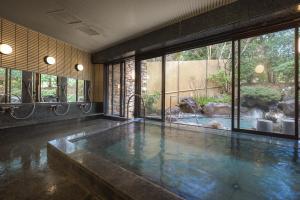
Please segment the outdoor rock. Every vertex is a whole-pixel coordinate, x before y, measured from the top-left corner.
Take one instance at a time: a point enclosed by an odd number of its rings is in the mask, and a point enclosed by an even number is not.
[[[218,115],[230,115],[231,113],[231,106],[230,104],[222,103],[209,103],[203,107],[203,112],[204,114],[209,116]]]
[[[208,128],[219,129],[223,129],[224,128],[222,124],[219,122],[217,121],[214,121],[210,122],[208,125],[204,126]]]
[[[182,98],[179,104],[180,111],[184,113],[193,113],[198,112],[198,106],[194,99],[191,97],[185,97],[187,98]]]
[[[295,104],[294,100],[289,100],[287,101],[283,101],[278,103],[278,108],[283,111],[284,114],[288,116],[292,116],[290,117],[294,116],[295,108]]]

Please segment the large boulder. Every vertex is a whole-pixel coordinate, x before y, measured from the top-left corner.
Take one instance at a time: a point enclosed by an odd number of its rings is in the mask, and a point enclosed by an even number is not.
[[[193,113],[198,112],[199,109],[197,104],[193,98],[191,97],[184,97],[186,98],[182,98],[179,104],[180,111],[184,113]]]
[[[224,126],[219,122],[214,120],[210,122],[207,124],[203,126],[207,128],[220,129],[224,129]]]
[[[165,111],[166,115],[177,115],[175,116],[179,115],[180,111],[180,108],[177,106],[176,106],[166,109],[166,113]]]
[[[283,101],[278,103],[278,108],[283,111],[283,113],[287,116],[293,117],[295,114],[295,101],[293,100],[289,100],[287,101]]]
[[[202,110],[204,114],[209,116],[218,115],[230,115],[231,113],[231,105],[226,103],[209,103],[205,105]]]

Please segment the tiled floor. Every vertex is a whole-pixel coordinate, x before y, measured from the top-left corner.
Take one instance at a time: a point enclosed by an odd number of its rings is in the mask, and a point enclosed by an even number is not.
[[[100,119],[89,119],[91,120],[80,121],[72,120],[63,122],[39,125],[37,126],[16,128],[8,130],[0,130],[0,199],[6,200],[25,199],[27,200],[32,199],[46,200],[44,199],[64,200],[68,199],[81,200],[95,199],[82,186],[64,175],[49,168],[47,162],[47,152],[46,147],[47,141],[73,134],[78,132],[96,130],[108,127],[114,126],[117,122]]]

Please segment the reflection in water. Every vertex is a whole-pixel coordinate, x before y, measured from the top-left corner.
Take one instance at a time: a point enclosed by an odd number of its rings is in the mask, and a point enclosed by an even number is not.
[[[247,139],[242,139],[236,136],[223,136],[211,134],[206,134],[153,125],[131,124],[126,127],[121,127],[110,130],[106,133],[99,134],[78,141],[73,144],[80,145],[91,152],[102,155],[108,159],[150,180],[187,199],[300,199],[300,166],[298,162],[298,146],[292,147],[288,145],[279,145]]]

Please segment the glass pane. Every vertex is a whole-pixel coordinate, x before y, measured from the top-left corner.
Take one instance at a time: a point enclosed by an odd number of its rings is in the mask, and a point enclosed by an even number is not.
[[[161,101],[162,79],[162,57],[159,57],[150,59],[146,60],[141,61],[141,92],[144,99],[145,106],[146,112],[146,116],[149,117],[157,118],[161,118]]]
[[[6,84],[5,86],[6,80],[6,69],[4,68],[0,68],[0,103],[4,103],[5,101],[5,90]]]
[[[232,69],[231,58],[232,45],[231,41],[200,48],[179,52],[173,54],[167,55],[166,70],[166,120],[179,123],[192,124],[213,128],[227,129],[231,129],[231,67]]]
[[[120,115],[120,91],[121,87],[120,80],[120,64],[114,64],[113,67],[113,100],[113,115]]]
[[[10,102],[13,103],[21,103],[22,101],[22,71],[20,70],[14,70],[12,69],[10,73]]]
[[[68,102],[76,102],[76,79],[68,78],[67,93],[67,98]]]
[[[125,65],[125,71],[126,69],[125,76],[125,107],[125,117],[127,117],[127,103],[131,95],[135,94],[135,61],[133,60],[126,60]],[[129,117],[133,117],[134,107],[134,103],[135,99],[136,98],[132,97],[129,103]]]
[[[295,55],[294,49],[295,37],[294,29],[266,34],[241,40],[240,57],[240,68],[241,72],[240,77],[240,91],[241,95],[240,100],[240,128],[260,131],[294,135],[294,106],[294,99],[295,95],[294,82],[294,69],[295,65],[294,61]]]
[[[57,102],[57,77],[52,75],[41,74],[41,101],[44,102]]]
[[[84,80],[78,80],[78,102],[83,102],[85,101],[85,97],[84,95],[85,91],[84,93],[85,87]]]

